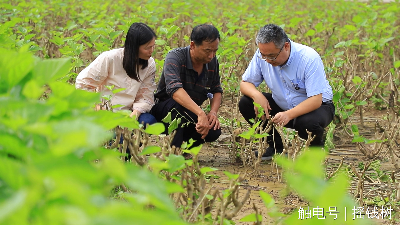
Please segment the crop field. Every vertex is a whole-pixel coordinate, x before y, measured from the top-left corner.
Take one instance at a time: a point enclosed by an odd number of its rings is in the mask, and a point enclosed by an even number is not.
[[[400,2],[364,1],[287,0],[199,1],[150,0],[146,1],[54,0],[0,0],[0,224],[247,224],[400,224],[400,118],[399,88],[400,84]],[[95,112],[92,107],[101,100],[100,94],[76,90],[73,84],[78,73],[104,51],[122,47],[128,28],[134,22],[144,22],[157,33],[156,46],[153,56],[156,62],[156,82],[161,75],[165,56],[171,49],[189,45],[190,32],[195,25],[206,23],[212,24],[220,30],[221,38],[217,54],[224,93],[219,115],[222,126],[222,135],[218,141],[189,150],[171,148],[169,144],[173,134],[161,135],[164,128],[160,123],[144,128],[124,114],[104,110]],[[248,125],[238,111],[237,104],[240,97],[239,82],[256,49],[255,36],[260,27],[272,23],[282,26],[291,40],[313,47],[321,56],[328,79],[333,89],[336,111],[334,120],[327,128],[325,150],[308,148],[309,140],[301,140],[292,130],[280,128],[288,154],[271,162],[262,162],[254,157],[252,151],[266,146],[263,130]],[[324,208],[326,219],[312,210],[309,218],[301,218],[303,210]],[[126,152],[128,144],[134,157],[127,163],[120,154]],[[182,150],[193,154],[193,160],[186,160],[181,156]],[[124,145],[105,140],[118,139],[122,134],[125,138]],[[265,92],[269,89],[263,84],[258,88]],[[332,213],[337,211],[337,220],[333,220]],[[171,126],[177,126],[176,121],[171,121]]]

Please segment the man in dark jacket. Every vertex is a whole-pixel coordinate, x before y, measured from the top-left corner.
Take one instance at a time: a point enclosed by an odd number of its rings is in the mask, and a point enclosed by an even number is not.
[[[221,87],[219,72],[219,65],[216,56],[220,39],[219,31],[212,25],[203,24],[195,27],[190,35],[191,42],[189,46],[171,50],[166,57],[163,70],[155,96],[156,102],[150,113],[160,122],[171,111],[172,119],[182,117],[182,123],[191,122],[188,126],[182,127],[180,125],[170,146],[181,147],[182,143],[192,138],[195,142],[192,147],[197,146],[203,143],[215,141],[221,135],[220,123],[217,115],[221,102],[223,89]],[[200,106],[209,97],[211,104],[211,109],[208,114],[202,110]]]

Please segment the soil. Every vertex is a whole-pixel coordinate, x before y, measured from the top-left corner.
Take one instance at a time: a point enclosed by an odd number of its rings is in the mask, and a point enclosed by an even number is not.
[[[249,199],[233,220],[239,224],[254,224],[250,223],[239,222],[240,219],[249,214],[254,213],[253,204],[256,206],[263,217],[263,224],[274,224],[274,221],[266,216],[266,212],[264,204],[259,195],[259,191],[262,190],[270,194],[275,200],[281,212],[288,214],[292,212],[296,213],[299,206],[307,206],[307,203],[294,193],[287,195],[281,194],[287,191],[286,184],[281,178],[281,169],[276,166],[272,161],[263,161],[257,168],[257,170],[245,168],[242,163],[232,158],[230,151],[232,150],[232,129],[228,123],[222,126],[222,134],[218,141],[204,145],[199,155],[199,161],[201,166],[213,167],[219,169],[213,173],[219,178],[214,180],[216,189],[226,189],[230,180],[224,175],[223,171],[227,171],[233,174],[243,174],[247,172],[246,178],[240,185],[241,190],[239,199],[242,199],[246,192],[250,190],[251,194]],[[351,142],[352,138],[338,125],[334,132],[334,141],[335,147],[330,150],[330,154],[326,157],[327,172],[335,171],[343,157],[345,166],[352,162],[356,166],[361,162],[369,161],[357,148],[356,144]],[[382,120],[382,116],[386,115],[386,111],[381,111],[372,109],[364,114],[364,127],[361,124],[359,115],[355,114],[347,120],[359,127],[360,133],[367,138],[375,139],[373,137],[375,126],[375,121]],[[237,97],[228,97],[224,102],[219,114],[223,117],[232,119],[237,117],[243,124],[247,123],[240,116],[236,107]],[[383,170],[394,170],[393,165],[381,158],[381,165]],[[365,193],[370,191],[372,187],[376,187],[384,184],[370,183],[365,182]],[[354,178],[349,189],[349,193],[354,196],[357,182]],[[376,224],[389,224],[389,220],[376,220]],[[372,197],[378,194],[373,191],[364,197]],[[397,180],[400,177],[396,176]]]

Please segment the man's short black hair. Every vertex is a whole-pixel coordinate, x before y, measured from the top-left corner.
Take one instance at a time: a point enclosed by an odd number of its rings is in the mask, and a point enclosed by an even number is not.
[[[214,42],[216,39],[220,39],[220,35],[218,29],[213,26],[214,25],[206,24],[200,24],[202,25],[197,25],[197,26],[193,28],[190,38],[196,45],[201,45],[203,41],[212,42]]]

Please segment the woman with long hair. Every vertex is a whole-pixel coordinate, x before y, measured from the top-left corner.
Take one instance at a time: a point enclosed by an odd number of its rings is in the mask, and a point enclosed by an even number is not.
[[[154,50],[156,34],[150,27],[143,23],[132,23],[127,34],[124,47],[104,52],[97,57],[90,65],[80,72],[76,79],[76,88],[84,90],[101,92],[104,95],[111,95],[111,105],[120,106],[113,109],[114,111],[119,110],[132,110],[131,117],[135,116],[141,124],[151,124],[157,121],[152,115],[148,113],[154,104],[154,92],[156,85],[154,81],[156,68],[154,59],[151,56]],[[105,86],[113,86],[115,90],[123,88],[123,90],[114,94]]]

